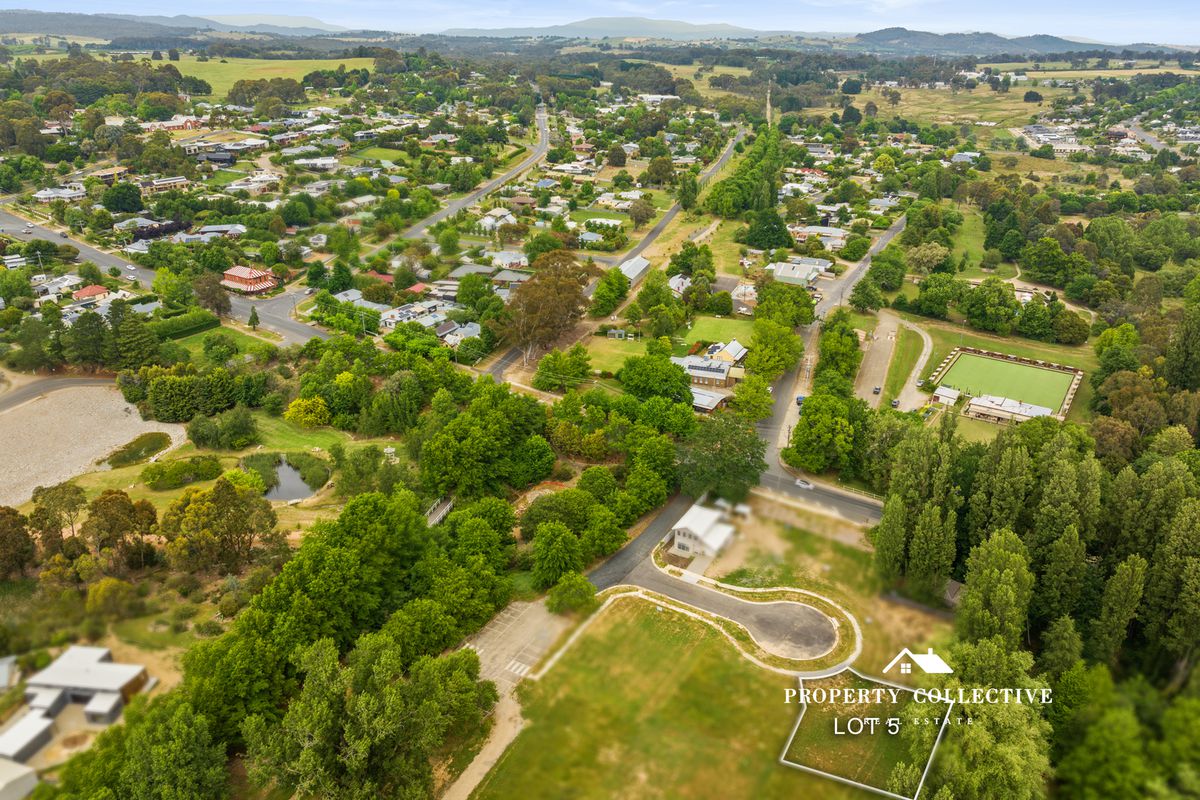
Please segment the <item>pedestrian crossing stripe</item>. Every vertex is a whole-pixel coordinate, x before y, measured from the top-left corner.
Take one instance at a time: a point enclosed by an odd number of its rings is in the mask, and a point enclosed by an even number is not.
[[[511,660],[506,669],[520,677],[523,677],[530,671],[531,667],[525,663],[515,660]]]

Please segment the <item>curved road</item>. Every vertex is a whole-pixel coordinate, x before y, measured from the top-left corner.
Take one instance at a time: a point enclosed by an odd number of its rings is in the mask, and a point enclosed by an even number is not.
[[[664,574],[652,562],[652,551],[669,533],[693,502],[688,496],[678,495],[659,511],[640,535],[587,575],[599,591],[620,584],[635,585],[666,596],[687,605],[737,622],[745,627],[763,648],[780,656],[802,660],[812,659],[829,651],[836,643],[836,630],[831,620],[815,608],[797,602],[759,603],[745,600]]]
[[[70,376],[41,378],[24,385],[0,392],[0,414],[37,398],[56,391],[72,388],[90,386],[101,386],[110,387],[114,385],[112,378]]]

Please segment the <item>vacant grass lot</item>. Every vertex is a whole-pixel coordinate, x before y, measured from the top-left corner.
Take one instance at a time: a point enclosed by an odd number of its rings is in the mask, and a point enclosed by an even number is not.
[[[896,763],[911,760],[907,738],[899,734],[889,734],[881,720],[901,716],[905,708],[913,702],[911,694],[903,693],[897,703],[889,702],[854,704],[809,704],[787,752],[789,761],[884,790]],[[848,671],[832,677],[803,683],[808,689],[880,689],[883,685],[859,677]],[[857,735],[850,735],[846,729],[848,719],[855,717],[878,717],[882,722],[874,733],[865,731]],[[944,705],[922,704],[920,718],[941,718],[945,713]],[[923,768],[925,762],[918,759],[918,766]]]
[[[211,85],[214,97],[223,98],[236,81],[278,78],[290,78],[300,81],[304,75],[315,70],[336,70],[339,64],[344,64],[347,69],[374,68],[374,58],[316,59],[267,59],[241,58],[213,59],[206,62],[198,61],[195,56],[183,55],[179,62],[172,62],[183,75],[191,75],[206,81]]]
[[[967,270],[959,273],[960,277],[970,280],[979,280],[994,276],[1006,279],[1016,277],[1017,273],[1015,265],[1010,262],[1001,262],[997,268],[990,272],[983,270],[980,266],[983,257],[986,228],[981,214],[970,208],[959,205],[958,210],[964,215],[963,223],[955,234],[953,241],[953,254],[956,261],[961,259],[965,252],[971,262]]]
[[[1050,408],[1055,411],[1060,407],[1073,379],[1071,374],[967,353],[959,355],[939,383],[954,388],[974,396],[985,394],[999,396]]]
[[[407,154],[401,150],[379,146],[375,146],[356,151],[355,155],[361,158],[368,159],[385,160],[394,162],[405,163],[407,160]]]
[[[785,689],[795,685],[791,678],[761,670],[742,658],[725,638],[707,625],[638,600],[621,600],[606,611],[542,681],[521,685],[523,713],[529,723],[486,778],[473,797],[581,800],[607,798],[726,798],[866,800],[872,795],[782,765],[777,761],[800,709],[783,703]]]

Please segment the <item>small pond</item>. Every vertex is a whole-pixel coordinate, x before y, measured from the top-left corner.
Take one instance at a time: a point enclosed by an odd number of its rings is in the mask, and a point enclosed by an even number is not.
[[[277,483],[264,495],[268,500],[289,501],[306,499],[314,494],[314,490],[309,487],[304,481],[299,470],[295,469],[285,458],[280,460],[276,468]]]

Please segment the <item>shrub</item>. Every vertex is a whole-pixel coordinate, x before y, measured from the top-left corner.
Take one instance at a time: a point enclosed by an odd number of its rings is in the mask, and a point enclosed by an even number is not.
[[[224,631],[223,626],[218,622],[214,620],[205,620],[194,625],[193,630],[197,635],[207,637],[213,637],[221,635]]]
[[[191,602],[186,602],[175,607],[171,612],[171,618],[175,621],[185,621],[194,617],[199,611],[199,606]]]
[[[217,607],[221,616],[227,619],[232,619],[242,607],[243,603],[243,599],[239,592],[228,592],[221,597]]]
[[[168,588],[174,589],[181,597],[187,597],[198,590],[200,587],[200,581],[196,576],[184,573],[180,573],[172,576],[168,579],[167,584]]]
[[[152,489],[159,491],[178,488],[193,482],[216,479],[222,472],[221,462],[214,456],[195,456],[187,459],[152,463],[143,470],[140,477],[143,482]]]
[[[213,313],[204,309],[196,309],[171,318],[156,320],[147,323],[146,326],[159,340],[177,339],[220,326],[220,319]]]
[[[113,469],[140,463],[151,456],[167,448],[171,442],[170,434],[158,431],[152,431],[140,435],[130,442],[115,451],[108,457],[107,462]]]
[[[135,615],[142,605],[134,587],[128,582],[112,577],[106,577],[89,586],[85,609],[90,616],[101,619],[116,619]]]
[[[547,606],[553,613],[564,613],[580,611],[590,611],[597,605],[596,596],[596,587],[584,576],[577,572],[568,572],[562,576],[554,587],[549,591],[547,599]]]

